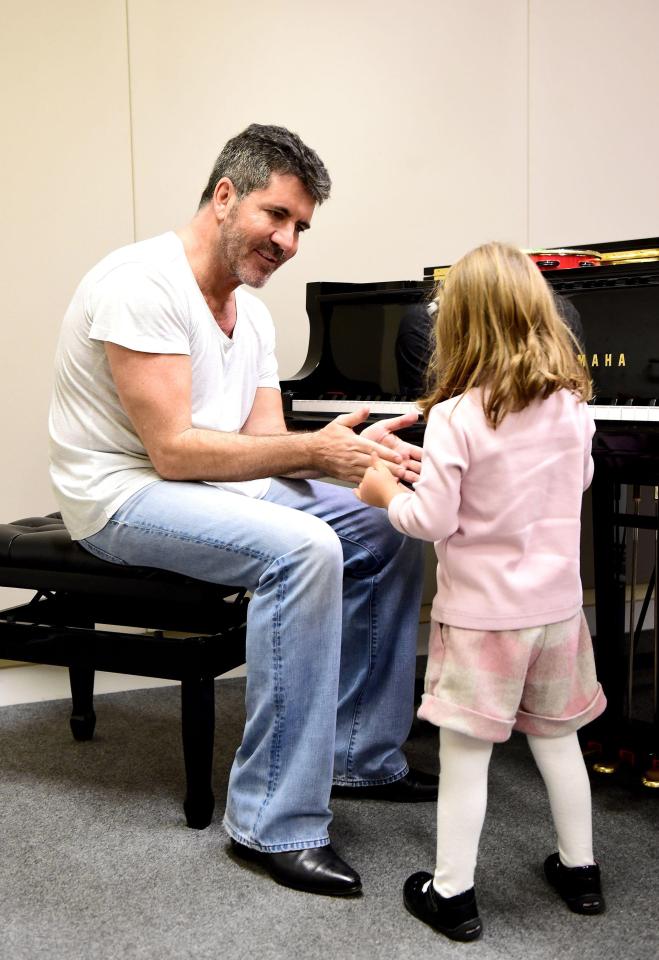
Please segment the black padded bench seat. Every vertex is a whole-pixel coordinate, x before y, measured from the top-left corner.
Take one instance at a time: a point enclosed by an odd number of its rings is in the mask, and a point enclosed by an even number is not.
[[[37,591],[29,602],[0,612],[0,659],[64,666],[69,668],[72,697],[71,729],[76,740],[92,739],[95,723],[93,696],[94,672],[98,670],[177,680],[181,683],[183,748],[186,773],[185,815],[189,826],[201,829],[210,823],[215,802],[211,786],[215,715],[214,704],[214,678],[245,662],[246,592],[231,586],[217,585],[156,569],[117,565],[97,559],[70,538],[58,513],[0,524],[0,587],[22,588]],[[98,625],[151,628],[144,634],[100,629]],[[165,630],[185,635],[164,636]]]

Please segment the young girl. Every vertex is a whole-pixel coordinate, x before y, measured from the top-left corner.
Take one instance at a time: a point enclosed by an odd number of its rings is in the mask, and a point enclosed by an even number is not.
[[[513,247],[492,243],[470,252],[451,268],[437,297],[436,347],[429,371],[430,393],[420,404],[427,420],[420,477],[413,492],[400,485],[375,457],[356,493],[366,503],[387,508],[392,525],[409,536],[435,542],[438,564],[424,696],[418,715],[440,727],[440,780],[437,819],[437,857],[434,875],[417,872],[404,883],[404,902],[410,912],[454,940],[474,940],[482,931],[474,890],[474,870],[486,808],[488,767],[494,742],[507,741],[513,729],[524,732],[547,788],[559,849],[544,862],[545,877],[573,911],[589,915],[605,909],[592,847],[590,786],[576,731],[604,711],[606,700],[596,678],[591,640],[583,614],[579,564],[581,498],[592,478],[591,438],[595,427],[586,403],[592,394],[588,374],[576,357],[575,342],[558,315],[547,283],[529,257]]]

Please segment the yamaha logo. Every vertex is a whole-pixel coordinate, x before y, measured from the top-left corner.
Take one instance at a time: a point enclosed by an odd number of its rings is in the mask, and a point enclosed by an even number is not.
[[[611,353],[605,353],[603,354],[592,354],[589,358],[584,354],[579,354],[578,359],[583,366],[597,367],[601,366],[606,367],[625,367],[626,365],[624,353],[615,354]]]

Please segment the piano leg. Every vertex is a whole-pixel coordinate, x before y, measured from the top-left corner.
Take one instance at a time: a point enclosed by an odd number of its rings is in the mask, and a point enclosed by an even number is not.
[[[624,723],[627,659],[625,655],[625,546],[615,519],[621,493],[620,484],[602,464],[598,464],[592,487],[593,525],[593,539],[595,558],[595,603],[596,625],[594,644],[597,672],[608,701],[607,710],[585,732],[588,744],[594,746],[600,755],[593,769],[602,774],[615,772],[617,768],[621,729]]]
[[[648,760],[650,764],[643,774],[641,780],[642,786],[648,789],[659,790],[659,592],[657,584],[659,569],[657,565],[659,561],[659,487],[655,486],[654,491],[655,515],[657,526],[655,530],[655,571],[654,576],[655,588],[653,654],[653,694],[652,745]]]

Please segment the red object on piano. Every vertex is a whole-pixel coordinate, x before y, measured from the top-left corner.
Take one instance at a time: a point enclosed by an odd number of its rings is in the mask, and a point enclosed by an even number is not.
[[[555,249],[542,249],[538,250],[529,250],[525,251],[537,265],[541,271],[561,269],[569,269],[581,267],[591,267],[600,266],[602,256],[597,251],[589,250]]]

